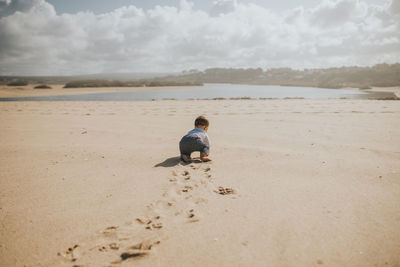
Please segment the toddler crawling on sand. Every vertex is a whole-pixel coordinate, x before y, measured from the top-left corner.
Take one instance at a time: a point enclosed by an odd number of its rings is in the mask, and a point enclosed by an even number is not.
[[[191,162],[191,153],[196,151],[200,151],[200,159],[205,162],[207,161],[211,161],[211,159],[207,158],[209,153],[210,148],[210,144],[207,132],[209,125],[209,121],[203,116],[198,116],[195,121],[195,128],[187,133],[185,136],[183,136],[179,144],[180,151],[181,155],[181,159],[185,162]]]

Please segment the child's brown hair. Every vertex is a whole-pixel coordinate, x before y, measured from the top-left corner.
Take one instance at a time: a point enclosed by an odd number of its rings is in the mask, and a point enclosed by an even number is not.
[[[201,116],[197,117],[194,124],[195,124],[195,127],[203,126],[207,127],[209,126],[209,122],[204,116]]]

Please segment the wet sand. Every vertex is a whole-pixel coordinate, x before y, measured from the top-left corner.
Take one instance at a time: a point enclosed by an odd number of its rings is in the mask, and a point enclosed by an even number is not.
[[[400,262],[400,102],[371,100],[305,100],[154,101],[150,102],[0,102],[0,189],[0,261],[2,266],[263,266],[398,266]],[[192,126],[194,118],[202,113],[210,119],[211,163],[182,164],[178,158],[178,141]]]
[[[368,92],[376,92],[380,93],[382,92],[386,93],[389,92],[393,93],[396,97],[400,98],[400,86],[397,86],[393,87],[374,87],[371,89],[365,90]]]
[[[167,90],[172,88],[177,89],[194,88],[198,86],[176,86],[168,87],[170,86],[154,87],[97,87],[75,88],[64,88],[65,84],[46,84],[52,88],[50,89],[35,89],[35,87],[42,84],[31,84],[24,86],[14,86],[0,85],[0,98],[28,97],[51,96],[70,95],[74,95],[96,93],[119,92],[139,91],[150,90]]]

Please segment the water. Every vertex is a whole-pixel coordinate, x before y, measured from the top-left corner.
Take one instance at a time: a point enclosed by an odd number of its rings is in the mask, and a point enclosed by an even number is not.
[[[70,95],[48,96],[28,97],[0,98],[0,101],[143,101],[169,99],[185,100],[192,99],[234,98],[242,98],[246,97],[258,99],[259,98],[295,98],[318,99],[324,99],[331,98],[335,99],[342,98],[361,98],[369,94],[356,90],[350,90],[328,89],[308,87],[269,86],[261,85],[218,84],[205,84],[204,87],[190,88],[176,88],[157,90],[150,89],[143,91],[96,93]],[[64,89],[70,91],[75,89]]]

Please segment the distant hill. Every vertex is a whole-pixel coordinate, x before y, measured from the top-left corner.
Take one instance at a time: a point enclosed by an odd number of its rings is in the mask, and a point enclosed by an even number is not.
[[[12,82],[21,81],[31,83],[67,83],[72,81],[83,80],[102,80],[113,81],[117,80],[122,82],[135,80],[146,79],[151,79],[157,77],[161,77],[171,75],[171,73],[111,73],[105,74],[90,74],[86,75],[64,76],[0,76],[0,83],[5,84]]]
[[[0,76],[0,83],[6,84],[12,82],[47,83],[67,83],[66,88],[83,87],[124,86],[168,86],[191,85],[200,85],[204,83],[223,83],[269,85],[298,86],[329,88],[339,88],[350,87],[363,89],[367,89],[374,86],[381,87],[400,86],[400,63],[395,64],[380,64],[370,67],[346,67],[322,69],[313,69],[295,70],[288,68],[277,68],[264,70],[260,68],[210,68],[203,71],[195,70],[184,71],[179,74],[153,73],[128,73],[100,74],[73,76],[26,77],[8,76]]]
[[[201,86],[204,84],[190,82],[186,81],[165,81],[161,79],[156,78],[152,79],[148,79],[132,81],[124,81],[126,82],[119,81],[97,80],[80,80],[68,82],[63,88],[78,88],[97,87],[95,88],[104,87],[151,87],[174,86]]]
[[[171,73],[109,73],[107,74],[95,74],[85,75],[73,76],[74,80],[103,80],[114,81],[116,80],[125,82],[126,81],[138,80],[145,79],[149,79],[171,75]]]
[[[381,87],[400,86],[400,64],[379,64],[372,67],[347,67],[323,69],[315,69],[295,70],[288,68],[283,68],[269,69],[264,71],[260,68],[254,69],[212,68],[202,71],[192,70],[183,72],[179,75],[174,75],[162,78],[163,80],[188,81],[203,83],[226,83],[247,84],[270,85],[295,86],[303,86],[327,88],[338,88],[351,87],[365,89],[374,86]]]

